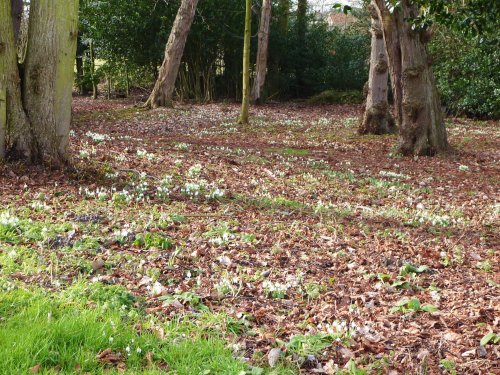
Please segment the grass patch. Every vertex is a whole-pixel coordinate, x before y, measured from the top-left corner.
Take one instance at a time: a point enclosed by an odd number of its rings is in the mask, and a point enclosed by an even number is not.
[[[88,284],[81,282],[64,291],[51,295],[40,290],[31,291],[19,289],[2,294],[0,301],[0,373],[5,374],[29,373],[31,369],[37,367],[42,374],[56,373],[69,374],[81,371],[94,374],[111,373],[159,374],[164,372],[179,374],[237,374],[249,367],[235,358],[219,337],[205,333],[193,323],[172,321],[162,324],[144,315],[137,300],[122,287]],[[165,334],[158,334],[162,329]]]
[[[282,154],[288,156],[306,156],[310,155],[310,151],[305,149],[285,148],[272,148],[268,151],[271,152]]]

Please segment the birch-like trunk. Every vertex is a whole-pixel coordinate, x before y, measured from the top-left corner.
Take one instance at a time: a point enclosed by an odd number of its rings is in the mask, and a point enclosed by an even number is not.
[[[361,134],[386,134],[395,132],[395,122],[389,110],[388,101],[388,64],[387,57],[380,20],[374,4],[371,4],[369,8],[372,20],[371,32],[372,36],[371,41],[371,48],[370,67],[368,85],[368,90],[366,100],[366,106],[363,120],[358,131]]]
[[[261,98],[262,90],[264,86],[267,72],[268,47],[269,43],[269,35],[271,16],[272,4],[271,0],[262,0],[262,7],[259,32],[258,35],[258,46],[255,78],[253,83],[252,96],[252,101],[255,103],[261,103]]]
[[[243,124],[249,124],[249,115],[250,93],[250,54],[251,32],[252,0],[246,0],[245,26],[244,33],[243,63],[242,86],[242,104],[241,111],[238,123]]]
[[[198,0],[183,0],[176,16],[166,47],[164,60],[160,69],[158,77],[153,90],[146,104],[152,108],[167,106],[171,106],[172,102],[172,98],[179,69],[180,64],[189,32],[194,18]]]
[[[428,39],[425,32],[412,29],[412,25],[405,20],[418,16],[418,8],[411,0],[403,0],[398,10],[391,14],[386,7],[384,0],[375,0],[383,23],[384,38],[391,68],[391,78],[397,83],[399,78],[401,85],[401,93],[395,92],[395,105],[397,105],[397,113],[400,120],[397,150],[404,155],[431,155],[448,150],[447,136],[442,113],[439,96],[428,57],[425,43]],[[395,53],[399,48],[400,54],[399,59]],[[394,37],[397,32],[397,39]]]

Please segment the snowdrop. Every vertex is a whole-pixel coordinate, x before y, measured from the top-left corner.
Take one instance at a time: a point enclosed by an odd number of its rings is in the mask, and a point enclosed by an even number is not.
[[[5,211],[0,214],[0,226],[6,227],[7,229],[11,228],[12,229],[18,226],[20,221],[17,217],[13,216],[9,211]]]
[[[94,141],[98,143],[102,143],[103,142],[112,140],[112,139],[109,135],[105,134],[96,133],[89,131],[85,134],[85,135],[90,138]]]

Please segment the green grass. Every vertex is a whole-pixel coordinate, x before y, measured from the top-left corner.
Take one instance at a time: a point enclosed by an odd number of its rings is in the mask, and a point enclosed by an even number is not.
[[[286,148],[272,148],[268,150],[271,152],[279,153],[288,156],[308,156],[310,153],[310,151],[306,149]]]
[[[110,365],[98,360],[97,354],[108,348],[121,357],[120,361],[128,373],[143,374],[171,373],[176,374],[237,374],[247,369],[247,365],[235,358],[222,340],[214,334],[208,334],[193,323],[176,320],[162,324],[144,315],[140,308],[140,303],[123,288],[79,282],[65,291],[51,294],[38,290],[31,291],[19,289],[2,294],[0,298],[0,374],[27,374],[33,366],[41,365],[39,373],[73,374],[78,367],[82,373],[102,374],[108,366],[111,374],[117,371],[116,365]],[[153,362],[147,360],[148,352],[152,353]],[[161,327],[164,331],[163,339],[158,333]]]

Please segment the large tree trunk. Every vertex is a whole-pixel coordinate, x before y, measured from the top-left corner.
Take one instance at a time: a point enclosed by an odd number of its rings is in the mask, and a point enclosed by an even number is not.
[[[24,103],[26,112],[30,121],[36,145],[35,158],[49,161],[56,164],[67,160],[67,150],[71,119],[71,112],[72,90],[74,80],[73,73],[78,27],[78,0],[55,1],[49,0],[31,1],[28,37],[28,50],[25,63],[25,78],[23,87]]]
[[[6,102],[6,122],[4,147],[13,153],[14,158],[15,157],[31,160],[32,138],[29,122],[23,108],[21,92],[21,80],[18,67],[17,55],[17,51],[14,34],[14,23],[12,18],[11,5],[11,1],[0,1],[0,85],[5,90]]]
[[[239,118],[238,123],[243,124],[248,124],[249,120],[250,87],[250,54],[251,32],[252,0],[246,0],[246,8],[245,21],[244,38],[243,59],[242,98],[242,102],[241,113]]]
[[[66,161],[70,125],[74,59],[76,51],[78,4],[78,0],[55,1],[49,0],[31,1],[27,53],[25,63],[24,79],[22,82],[17,63],[17,58],[14,40],[14,26],[11,16],[10,1],[0,1],[0,44],[5,48],[0,48],[0,79],[6,89],[7,105],[7,119],[8,145],[10,153],[13,157],[21,157],[33,162],[46,162],[56,165]]]
[[[23,13],[23,0],[11,0],[11,13],[13,22],[14,38],[16,44],[16,46],[19,39],[21,24]]]
[[[252,94],[252,101],[256,103],[261,103],[261,98],[262,90],[264,86],[267,71],[268,46],[272,4],[271,0],[262,0],[262,7],[258,40],[258,45],[255,80],[254,79]]]
[[[363,120],[358,131],[361,134],[385,134],[392,133],[396,130],[394,120],[389,110],[387,95],[388,93],[388,64],[387,57],[380,20],[374,4],[370,4],[369,8],[372,20],[371,34],[372,32],[371,47],[370,68],[368,84],[368,91],[366,99],[366,106]]]
[[[386,7],[384,0],[375,0],[383,23],[384,36],[390,64],[393,83],[399,79],[401,83],[401,93],[395,93],[395,103],[400,123],[397,150],[404,155],[431,155],[448,150],[447,137],[439,98],[433,74],[428,59],[425,42],[429,39],[424,32],[412,29],[412,25],[406,20],[418,16],[418,7],[411,0],[403,0],[398,10],[391,14]],[[398,45],[400,52],[400,60],[392,51],[396,50]],[[393,31],[397,31],[397,39],[395,39]],[[399,70],[400,76],[396,75]]]
[[[394,117],[396,120],[398,126],[401,126],[402,118],[402,84],[401,61],[401,53],[399,35],[401,26],[399,23],[399,8],[395,9],[393,14],[391,14],[385,5],[384,0],[375,0],[376,9],[381,23],[386,50],[389,62],[389,70],[390,74],[394,105]]]
[[[184,49],[191,26],[194,18],[198,0],[182,0],[182,2],[175,19],[166,47],[164,60],[160,70],[159,75],[152,92],[146,104],[148,106],[155,108],[163,106],[170,106],[172,103],[172,97]]]

